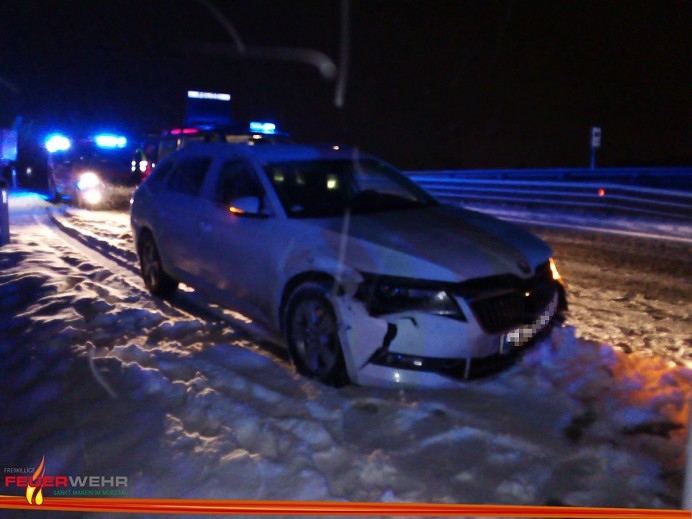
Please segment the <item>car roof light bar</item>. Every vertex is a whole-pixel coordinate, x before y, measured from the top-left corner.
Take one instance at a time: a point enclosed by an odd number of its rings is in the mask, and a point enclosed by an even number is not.
[[[168,133],[171,135],[190,134],[194,134],[199,132],[200,130],[196,128],[177,128],[169,131]]]
[[[261,133],[274,133],[276,130],[276,124],[269,122],[250,122],[249,126],[251,131]]]
[[[124,148],[127,144],[127,140],[125,137],[116,135],[108,134],[95,135],[94,140],[97,146],[104,148]]]

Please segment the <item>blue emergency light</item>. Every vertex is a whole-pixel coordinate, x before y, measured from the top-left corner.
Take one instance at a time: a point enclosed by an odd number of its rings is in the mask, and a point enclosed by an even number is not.
[[[276,124],[269,122],[251,122],[249,126],[252,132],[262,133],[266,133],[268,134],[276,132]]]
[[[116,135],[108,134],[95,135],[94,140],[97,146],[104,148],[124,148],[127,144],[127,140],[125,137]]]
[[[55,133],[48,136],[44,144],[46,149],[49,153],[53,153],[61,151],[67,151],[71,146],[71,141],[66,137],[64,135]]]

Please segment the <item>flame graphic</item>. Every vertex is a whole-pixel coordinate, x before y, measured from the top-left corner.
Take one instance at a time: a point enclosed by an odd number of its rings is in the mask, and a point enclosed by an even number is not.
[[[38,467],[31,477],[26,490],[26,498],[29,504],[41,505],[43,502],[43,495],[42,491],[43,481],[43,477],[45,473],[45,457],[42,455],[42,459]],[[38,480],[39,484],[35,485]]]

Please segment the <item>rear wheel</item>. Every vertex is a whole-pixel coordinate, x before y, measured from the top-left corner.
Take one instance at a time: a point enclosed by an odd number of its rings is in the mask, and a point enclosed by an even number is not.
[[[160,297],[167,297],[172,295],[178,288],[178,281],[167,274],[163,269],[159,253],[152,234],[148,231],[143,231],[140,241],[140,246],[139,248],[141,273],[145,284],[148,290],[153,294]]]
[[[291,356],[298,372],[327,384],[339,387],[349,382],[341,344],[339,338],[336,315],[332,304],[329,298],[330,288],[327,284],[308,283],[301,286],[292,293],[287,303],[285,313],[285,328],[286,338]]]

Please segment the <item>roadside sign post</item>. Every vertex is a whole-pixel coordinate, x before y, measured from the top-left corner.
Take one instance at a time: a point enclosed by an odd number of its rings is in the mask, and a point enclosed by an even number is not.
[[[601,127],[591,127],[591,144],[590,148],[591,152],[590,161],[590,168],[595,170],[596,166],[596,151],[601,145]]]
[[[10,242],[9,219],[9,188],[5,180],[0,175],[0,246],[4,245]]]
[[[0,132],[0,166],[9,167],[11,176],[10,180],[14,189],[18,188],[17,181],[16,165],[17,155],[17,133],[15,130],[3,129]]]

